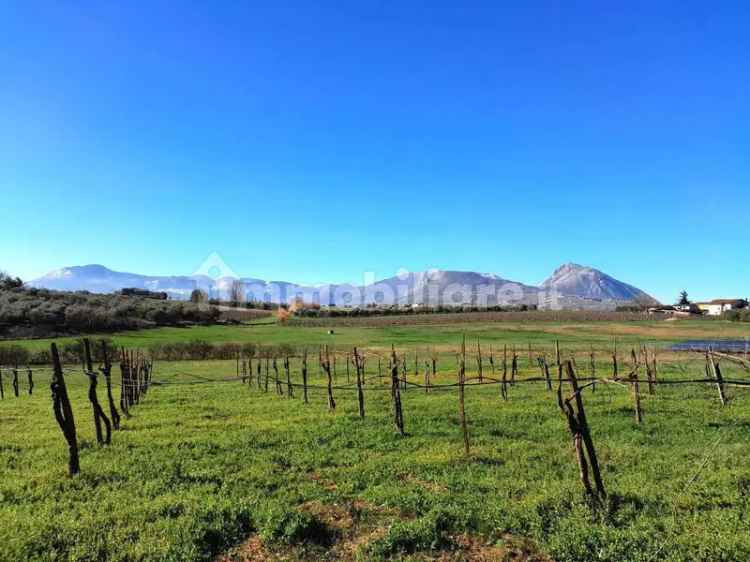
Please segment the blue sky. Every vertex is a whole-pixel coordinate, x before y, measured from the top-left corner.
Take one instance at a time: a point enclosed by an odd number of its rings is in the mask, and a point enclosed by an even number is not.
[[[0,232],[0,268],[30,279],[62,266],[101,263],[113,269],[153,274],[190,274],[215,250],[241,275],[308,283],[358,281],[367,270],[380,279],[400,269],[462,269],[493,272],[515,280],[538,284],[561,262],[573,261],[597,267],[670,302],[685,287],[695,298],[749,296],[750,126],[750,6],[745,2],[176,2],[0,2]]]

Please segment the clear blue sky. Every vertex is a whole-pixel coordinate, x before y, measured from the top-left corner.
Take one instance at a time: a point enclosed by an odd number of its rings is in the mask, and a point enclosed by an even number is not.
[[[101,263],[113,269],[153,274],[190,274],[215,250],[241,275],[301,282],[358,281],[366,270],[385,278],[400,268],[419,270],[433,267],[497,272],[507,278],[538,284],[565,260],[592,265],[670,302],[683,287],[696,298],[748,296],[750,220],[750,5],[746,2],[386,2],[0,2],[0,268],[30,279],[62,266]]]

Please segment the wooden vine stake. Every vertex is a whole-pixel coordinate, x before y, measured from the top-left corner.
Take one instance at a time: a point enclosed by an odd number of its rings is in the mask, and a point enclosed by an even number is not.
[[[593,345],[590,352],[590,362],[591,378],[596,379],[596,358],[595,353]],[[592,392],[596,392],[596,380],[593,380],[592,383]]]
[[[18,374],[18,370],[19,369],[15,368],[12,371],[13,375],[12,384],[15,398],[19,397],[19,387]]]
[[[708,349],[706,356],[707,362],[710,372],[715,380],[720,401],[722,406],[726,405],[727,401],[724,388],[724,382],[719,363],[715,359],[715,357],[711,348]]]
[[[648,391],[649,395],[653,395],[655,392],[655,379],[652,370],[647,347],[644,345],[642,349],[644,365],[646,370],[646,374],[648,387]]]
[[[78,474],[80,469],[78,448],[75,425],[73,414],[68,395],[58,351],[55,343],[51,343],[51,355],[53,363],[53,373],[50,386],[53,404],[53,410],[55,418],[64,436],[68,445],[69,456],[68,465],[68,471],[71,476]]]
[[[617,355],[617,344],[616,339],[613,342],[613,350],[612,354],[613,370],[613,380],[617,381],[619,378],[618,362]]]
[[[2,371],[0,368],[0,399],[4,399],[4,387],[3,382]]]
[[[328,346],[325,346],[325,354],[324,359],[321,360],[321,367],[325,372],[327,376],[327,389],[328,407],[331,412],[335,411],[336,405],[333,394],[333,383],[331,371],[330,357],[329,352]]]
[[[365,408],[363,388],[364,366],[364,361],[362,356],[358,352],[355,346],[353,355],[356,372],[357,395],[358,397],[359,415],[361,419],[365,419]]]
[[[89,340],[85,337],[83,341],[84,347],[86,373],[89,378],[89,388],[88,397],[92,405],[97,442],[105,445],[111,443],[111,424],[100,405],[97,395],[97,374],[93,369],[93,365]],[[104,424],[105,434],[102,434],[102,424]]]
[[[637,424],[641,424],[643,419],[643,414],[641,404],[638,372],[639,368],[636,364],[629,376],[630,381],[631,381],[635,415],[635,420]]]
[[[469,456],[470,452],[470,445],[465,410],[465,376],[466,356],[465,335],[461,347],[461,353],[459,359],[458,379],[459,393],[459,413],[460,423],[462,431],[464,444],[464,451],[466,456]]]
[[[429,393],[431,384],[430,379],[430,362],[426,360],[425,364],[424,377],[424,387],[425,393]]]
[[[112,392],[111,375],[112,366],[107,347],[106,341],[101,341],[103,364],[99,369],[105,379],[108,403],[112,424],[114,430],[119,430],[121,418],[115,404]]]
[[[30,396],[31,394],[32,396],[34,386],[33,377],[33,373],[31,369],[27,367],[28,392]]]
[[[289,357],[285,355],[284,362],[284,367],[286,379],[287,391],[287,398],[293,398],[294,393],[293,392],[293,386],[291,382],[291,375]]]
[[[547,361],[545,356],[538,357],[538,362],[540,367],[541,375],[545,378],[546,387],[548,391],[552,391],[552,383],[549,368]]]
[[[394,348],[392,345],[392,350],[390,363],[391,379],[391,391],[394,408],[394,419],[397,430],[401,436],[405,436],[403,413],[401,399],[399,375],[399,361]]]
[[[483,382],[483,362],[482,357],[481,346],[479,341],[477,341],[477,354],[478,376],[479,383]],[[462,354],[465,360],[465,341],[462,348]],[[465,364],[464,367],[465,369]]]
[[[563,399],[562,390],[562,376],[559,377],[557,393],[558,405],[561,411],[566,418],[573,440],[574,449],[579,470],[579,474],[585,493],[597,503],[606,498],[606,492],[602,480],[597,457],[586,416],[581,393],[585,387],[578,387],[575,371],[572,361],[566,363],[569,383],[573,394],[567,399]],[[592,487],[590,480],[589,466],[593,474],[595,491]],[[572,401],[575,406],[570,405]]]
[[[120,408],[126,419],[130,418],[129,407],[129,375],[128,356],[126,353],[124,348],[121,348],[120,355],[120,369],[121,375],[120,398]]]
[[[302,370],[303,392],[303,400],[305,404],[309,404],[308,393],[308,377],[307,364],[308,352],[306,347],[303,352],[302,365]]]
[[[274,357],[272,363],[272,367],[274,372],[274,376],[276,391],[279,396],[283,396],[283,391],[277,363],[277,359],[278,358]]]
[[[507,350],[507,344],[505,344],[503,352],[503,365],[502,382],[500,386],[501,392],[501,397],[506,401],[508,400],[507,379],[508,364],[507,357],[508,348]]]
[[[515,385],[515,380],[518,373],[518,356],[515,345],[513,347],[512,353],[511,376],[511,386]]]

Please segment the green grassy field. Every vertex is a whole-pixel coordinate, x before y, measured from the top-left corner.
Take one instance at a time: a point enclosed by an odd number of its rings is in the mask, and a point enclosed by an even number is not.
[[[550,322],[546,321],[450,323],[433,325],[400,325],[372,327],[331,326],[335,334],[329,335],[329,327],[280,325],[272,317],[250,323],[232,326],[197,326],[181,328],[161,328],[117,333],[111,336],[117,346],[145,348],[157,344],[203,340],[210,343],[249,342],[265,345],[291,344],[295,347],[329,345],[333,347],[348,348],[355,345],[388,348],[392,345],[408,347],[450,346],[456,348],[464,334],[470,340],[479,339],[487,345],[515,344],[521,347],[529,343],[550,346],[557,340],[569,348],[585,349],[591,346],[602,348],[610,345],[613,338],[625,345],[637,345],[641,342],[662,345],[686,339],[717,338],[733,338],[740,339],[750,337],[750,325],[743,323],[702,319],[673,322],[657,321],[611,322]],[[65,338],[5,341],[0,344],[18,344],[33,350],[48,349],[51,340],[61,344],[78,338]]]
[[[324,389],[312,388],[310,405],[302,404],[300,388],[291,399],[258,389],[234,380],[235,361],[157,362],[153,388],[107,447],[96,446],[85,378],[80,372],[68,375],[81,450],[81,475],[67,477],[65,443],[52,415],[47,373],[37,373],[35,395],[13,398],[5,378],[6,397],[0,404],[0,560],[236,561],[245,560],[498,560],[740,561],[750,559],[750,406],[746,389],[729,388],[730,405],[720,408],[714,386],[660,386],[652,397],[643,390],[644,424],[635,424],[629,390],[618,385],[598,385],[595,393],[586,391],[585,402],[609,497],[606,507],[593,510],[582,493],[568,429],[553,396],[540,384],[515,384],[506,403],[495,385],[468,387],[466,404],[471,444],[471,456],[464,457],[456,389],[431,392],[410,388],[403,395],[407,437],[395,433],[388,387],[374,379],[365,387],[366,419],[358,419],[356,392],[336,389],[337,410],[328,413]],[[150,331],[117,335],[117,344],[144,347],[157,340],[195,339],[317,346],[334,340],[336,346],[360,345],[377,352],[395,343],[401,350],[432,347],[439,351],[439,384],[455,382],[455,359],[450,352],[464,332],[472,343],[548,346],[558,337],[565,351],[608,347],[614,333],[623,346],[640,341],[664,343],[690,337],[744,337],[750,334],[745,326],[720,322],[618,323],[435,326],[337,329],[333,337],[325,329],[263,325]],[[667,379],[703,377],[701,357],[660,353],[660,377]],[[539,375],[521,352],[520,378]],[[724,363],[725,378],[750,378],[738,368]],[[323,384],[316,365],[311,360],[311,385]],[[609,374],[607,357],[600,353],[599,373]],[[346,385],[344,367],[339,366],[337,385]],[[368,360],[368,377],[376,375],[376,361]],[[293,380],[300,381],[298,361],[292,362]],[[38,340],[25,345],[48,345]]]

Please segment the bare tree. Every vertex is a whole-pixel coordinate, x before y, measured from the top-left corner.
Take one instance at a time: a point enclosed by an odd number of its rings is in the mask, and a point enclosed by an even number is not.
[[[207,302],[208,298],[208,294],[204,290],[196,288],[191,292],[190,299],[191,303],[203,303]]]
[[[245,292],[244,285],[241,280],[238,279],[233,281],[230,286],[229,293],[230,300],[234,303],[239,303],[245,301]]]

